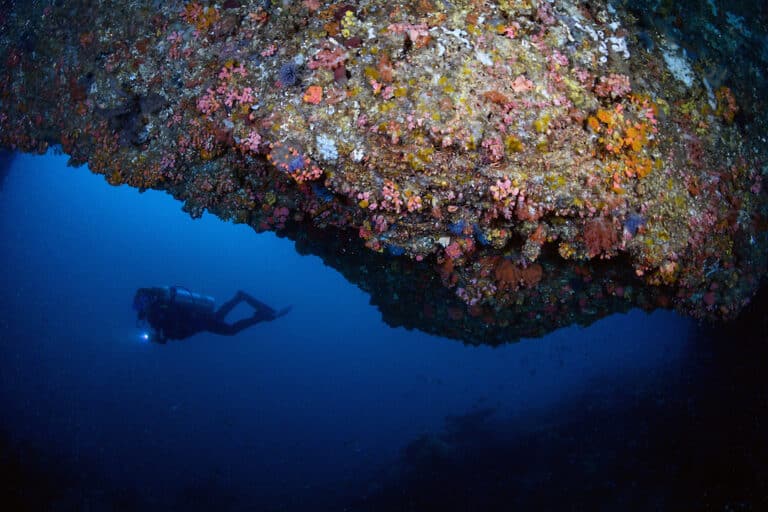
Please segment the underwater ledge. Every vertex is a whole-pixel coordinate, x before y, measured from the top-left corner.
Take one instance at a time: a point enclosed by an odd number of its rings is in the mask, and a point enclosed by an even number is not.
[[[54,145],[113,184],[168,191],[193,218],[205,212],[294,240],[299,251],[317,255],[366,292],[388,323],[474,343],[496,344],[544,334],[572,323],[585,325],[614,312],[668,308],[705,321],[733,320],[748,303],[766,274],[768,205],[762,181],[768,172],[765,79],[758,70],[764,61],[765,15],[749,21],[700,8],[683,23],[676,9],[625,7],[621,3],[529,0],[490,2],[274,2],[229,0],[221,2],[55,2],[48,6],[6,4],[0,24],[0,147],[42,153]]]

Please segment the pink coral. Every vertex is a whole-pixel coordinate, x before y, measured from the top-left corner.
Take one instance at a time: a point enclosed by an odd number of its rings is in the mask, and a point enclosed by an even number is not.
[[[518,34],[520,30],[521,26],[517,21],[513,21],[509,26],[504,27],[504,35],[513,40]]]
[[[262,139],[259,133],[255,131],[251,131],[246,138],[241,141],[241,147],[244,149],[253,153],[258,153],[261,143]]]
[[[378,233],[382,233],[388,229],[388,223],[384,215],[374,215],[373,219],[375,226],[375,228]]]
[[[202,97],[198,99],[197,106],[198,110],[202,113],[208,115],[213,113],[220,108],[221,105],[216,98],[215,90],[208,88],[207,92]]]
[[[311,69],[333,69],[343,65],[348,56],[347,52],[343,48],[339,47],[332,49],[327,47],[322,49],[309,61],[308,66]]]
[[[263,50],[260,54],[263,57],[267,57],[271,56],[275,54],[277,50],[277,46],[274,44],[270,44],[267,48]]]
[[[396,213],[400,213],[403,202],[401,198],[396,184],[389,180],[385,180],[384,186],[382,192],[384,199],[381,203],[382,208],[395,211]]]
[[[256,98],[251,87],[245,87],[239,95],[237,99],[242,103],[254,103],[256,100]]]
[[[503,180],[497,180],[495,185],[492,185],[490,188],[491,195],[495,201],[500,201],[511,195],[511,196],[515,196],[519,193],[519,189],[516,187],[513,188],[512,183],[508,177]]]
[[[430,38],[429,29],[426,23],[413,24],[409,23],[396,23],[388,26],[388,30],[397,34],[407,34],[408,37],[414,44],[417,48],[423,46],[429,42]]]
[[[520,75],[513,81],[511,85],[514,92],[527,92],[533,89],[534,85],[533,82],[522,75]]]
[[[594,89],[595,94],[600,97],[609,97],[612,99],[616,99],[625,96],[631,92],[631,87],[629,77],[621,74],[609,74],[611,75],[601,77],[595,86]]]
[[[407,210],[410,212],[421,210],[422,206],[422,201],[420,196],[415,195],[411,195],[407,201]]]
[[[482,146],[487,152],[487,156],[490,162],[498,162],[502,160],[504,156],[504,147],[502,142],[499,137],[490,137],[483,140]]]
[[[294,180],[298,183],[304,183],[308,181],[312,181],[318,179],[322,176],[323,171],[318,166],[314,165],[309,165],[304,168],[294,171],[291,175]]]
[[[461,247],[459,243],[453,240],[449,245],[445,247],[445,253],[450,259],[454,259],[458,258],[462,255],[462,251]]]

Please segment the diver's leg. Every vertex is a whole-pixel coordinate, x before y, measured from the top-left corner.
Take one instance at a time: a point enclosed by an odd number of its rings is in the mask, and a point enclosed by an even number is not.
[[[270,319],[278,313],[274,309],[244,292],[239,292],[243,300],[249,304],[255,311],[253,316],[256,317],[262,315],[269,314],[268,316],[262,319]]]
[[[231,336],[237,333],[233,328],[234,326],[222,321],[218,321],[214,320],[206,327],[206,331],[216,334],[220,335]]]
[[[215,319],[219,321],[223,321],[228,314],[241,302],[245,300],[243,292],[237,292],[233,298],[226,302],[216,311],[214,315]]]
[[[237,334],[243,330],[256,324],[266,320],[270,320],[272,316],[254,314],[252,317],[245,318],[237,321],[232,324],[228,324],[222,321],[216,321],[211,323],[206,330],[212,333],[221,335],[230,336]]]

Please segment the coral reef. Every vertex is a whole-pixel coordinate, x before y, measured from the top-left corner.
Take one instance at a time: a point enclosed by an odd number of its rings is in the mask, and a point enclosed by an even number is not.
[[[733,57],[720,45],[700,41],[707,58],[693,58],[680,35],[682,20],[663,25],[676,14],[609,3],[541,0],[384,2],[373,0],[346,3],[315,0],[272,2],[242,0],[147,3],[104,1],[17,6],[0,17],[0,145],[9,149],[43,152],[53,145],[113,183],[169,191],[193,217],[208,211],[224,219],[282,233],[318,254],[371,293],[388,321],[470,341],[497,343],[635,307],[672,308],[700,319],[733,319],[754,294],[766,269],[766,197],[761,184],[767,169],[765,85],[748,65],[724,78],[721,63]],[[702,13],[714,30],[735,30],[734,15]],[[760,42],[765,27],[753,25],[737,36]]]

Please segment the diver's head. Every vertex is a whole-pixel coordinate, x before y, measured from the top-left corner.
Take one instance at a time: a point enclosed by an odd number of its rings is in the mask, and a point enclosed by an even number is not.
[[[166,344],[167,340],[156,332],[152,330],[141,333],[140,337],[143,343],[149,343]]]
[[[137,313],[139,321],[146,319],[149,310],[158,298],[153,288],[139,288],[136,293],[133,300],[133,308]]]

